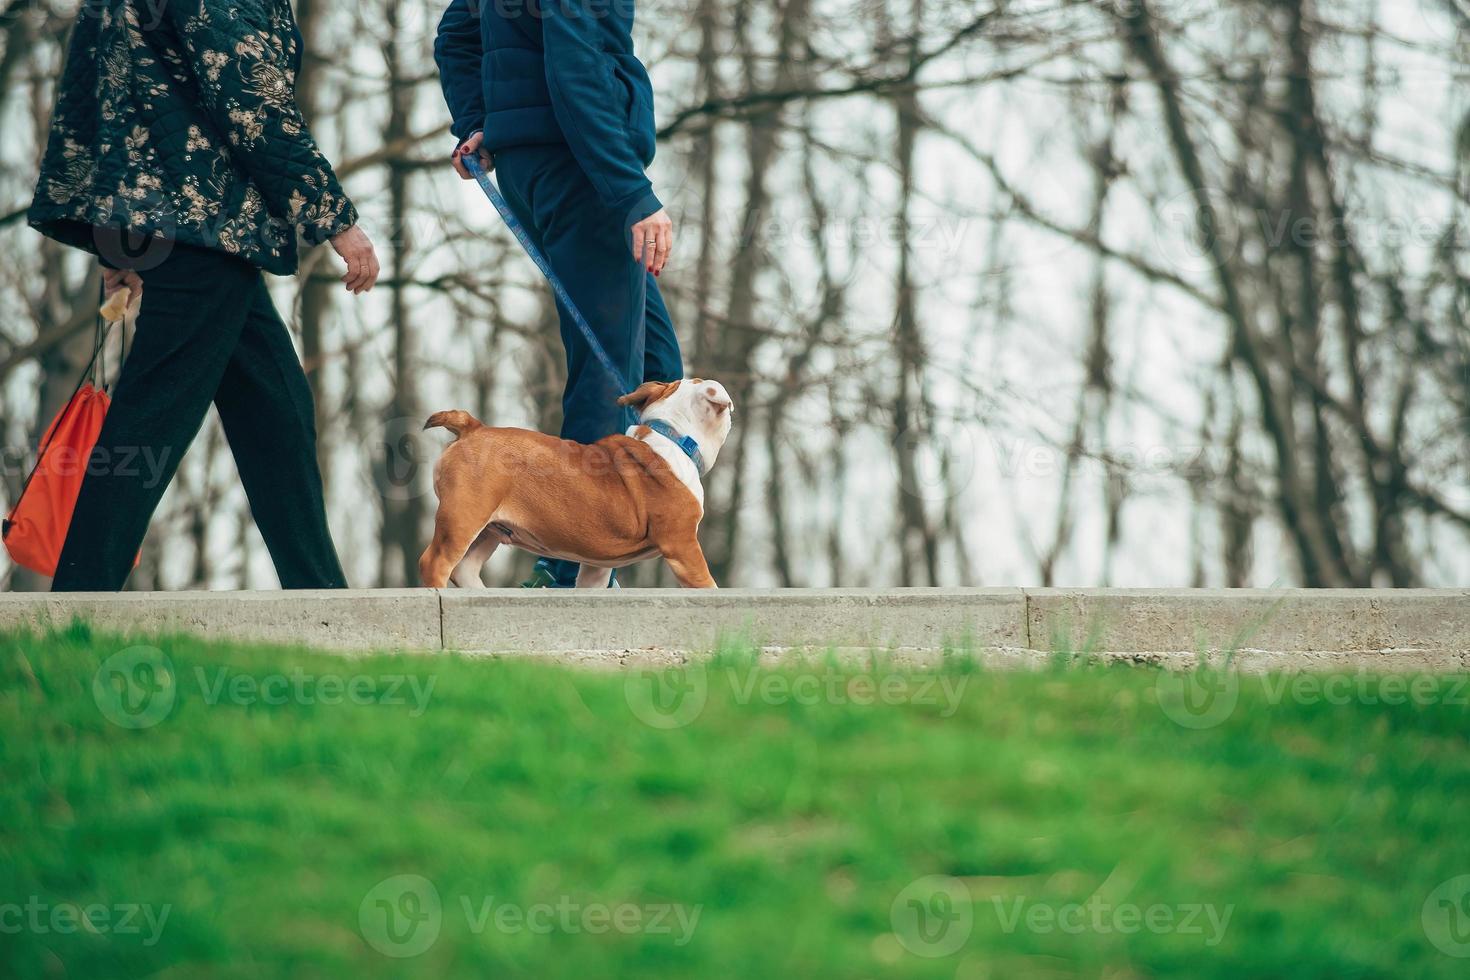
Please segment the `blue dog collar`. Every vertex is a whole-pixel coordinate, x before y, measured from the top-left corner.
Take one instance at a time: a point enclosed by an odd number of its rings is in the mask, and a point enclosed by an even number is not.
[[[642,423],[653,431],[667,438],[676,444],[693,462],[700,476],[704,475],[705,469],[698,443],[692,437],[681,434],[669,424],[662,420],[646,420]]]

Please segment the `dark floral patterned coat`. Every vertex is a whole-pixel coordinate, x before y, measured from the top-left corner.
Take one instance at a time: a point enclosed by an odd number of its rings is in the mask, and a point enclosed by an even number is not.
[[[358,215],[308,131],[295,100],[294,85],[301,58],[301,40],[288,0],[170,0],[162,4],[119,0],[105,4],[84,3],[74,32],[29,221],[37,230],[68,244],[97,252],[95,227],[119,226],[141,234],[222,250],[282,276],[297,270],[297,235],[315,245],[355,224]]]

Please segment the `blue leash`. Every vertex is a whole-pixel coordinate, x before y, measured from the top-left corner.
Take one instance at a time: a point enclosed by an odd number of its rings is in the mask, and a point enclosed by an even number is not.
[[[620,395],[630,394],[633,390],[626,382],[582,315],[548,261],[530,238],[525,228],[512,212],[502,194],[482,166],[477,154],[466,154],[461,159],[524,249],[546,278],[557,297],[569,312],[596,357],[618,386]],[[697,440],[678,432],[666,422],[655,420],[646,423],[650,428],[674,442],[693,462],[701,476],[706,470]],[[632,409],[634,417],[641,421],[641,413]]]
[[[550,284],[557,298],[569,312],[596,357],[618,386],[620,395],[627,395],[633,391],[598,340],[549,262],[533,242],[522,224],[513,213],[505,199],[482,165],[476,153],[463,155],[462,161],[490,200],[508,227]]]

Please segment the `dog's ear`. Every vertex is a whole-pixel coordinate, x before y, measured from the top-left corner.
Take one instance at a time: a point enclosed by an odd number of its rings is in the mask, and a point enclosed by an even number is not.
[[[662,399],[670,394],[682,383],[678,381],[668,383],[650,381],[642,384],[633,392],[618,399],[618,405],[642,407]]]

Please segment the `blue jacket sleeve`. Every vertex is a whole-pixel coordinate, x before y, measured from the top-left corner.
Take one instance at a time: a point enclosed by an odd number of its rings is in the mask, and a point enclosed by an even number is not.
[[[610,72],[597,40],[598,22],[593,0],[544,0],[542,29],[547,78],[554,114],[573,154],[605,206],[625,214],[630,225],[661,209],[627,132],[619,109],[626,95]]]
[[[482,75],[483,59],[479,5],[482,0],[452,0],[440,22],[434,47],[435,59],[440,71],[441,86],[452,117],[451,132],[461,142],[474,133],[483,129],[486,115]]]

